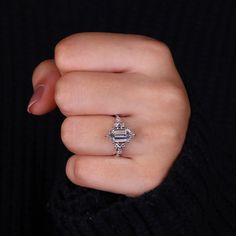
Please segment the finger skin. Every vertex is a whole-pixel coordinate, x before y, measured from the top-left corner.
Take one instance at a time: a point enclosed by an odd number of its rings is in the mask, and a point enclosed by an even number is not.
[[[55,100],[60,110],[65,116],[86,115],[112,115],[119,114],[125,116],[130,116],[137,115],[150,120],[148,122],[164,120],[166,121],[173,120],[179,121],[183,120],[182,113],[183,112],[187,114],[188,106],[183,102],[187,100],[187,96],[182,83],[174,82],[159,78],[159,80],[148,78],[147,76],[134,73],[114,73],[92,72],[71,72],[63,75],[60,80],[56,83],[55,96]]]
[[[55,100],[61,112],[67,116],[70,115],[111,115],[118,114],[127,116],[144,111],[145,105],[142,99],[142,94],[147,86],[151,86],[149,81],[145,76],[132,73],[113,73],[91,72],[71,72],[62,76],[56,85],[55,96]]]
[[[146,171],[143,170],[138,163],[133,160],[124,157],[104,156],[95,157],[93,156],[81,156],[73,155],[68,161],[66,167],[66,173],[69,179],[75,184],[86,187],[115,193],[122,194],[132,197],[138,196],[151,189],[162,180],[159,178],[153,179],[153,176]],[[152,173],[155,168],[149,172]]]
[[[54,60],[46,60],[42,62],[34,69],[32,77],[33,90],[35,91],[39,87],[43,88],[41,92],[40,93],[40,98],[36,100],[34,100],[34,98],[30,100],[27,108],[28,112],[33,114],[36,115],[42,115],[47,113],[55,109],[56,105],[54,97],[55,91],[55,85],[57,81],[60,77],[61,75],[54,62]]]
[[[156,76],[158,71],[159,76],[164,75],[168,77],[169,74],[177,73],[169,48],[164,43],[149,37],[142,35],[113,33],[93,32],[83,32],[81,33],[73,34],[61,40],[56,46],[54,55],[56,64],[62,74],[72,71],[86,71],[119,72],[131,72],[142,73],[151,76]]]
[[[183,139],[183,135],[181,135],[181,131],[175,129],[175,125],[167,122],[163,126],[163,122],[151,125],[145,121],[140,120],[139,117],[122,117],[122,121],[132,132],[136,134],[125,147],[122,152],[122,156],[132,158],[140,159],[144,157],[152,161],[149,156],[154,156],[157,152],[159,157],[155,157],[156,161],[158,158],[162,164],[169,161],[173,154],[174,148],[176,149],[176,153],[178,152],[179,144]],[[112,141],[106,136],[110,130],[114,127],[115,118],[111,116],[70,116],[65,119],[61,127],[61,137],[64,144],[70,151],[78,155],[90,155],[99,156],[108,155],[110,156],[115,155],[115,150]],[[170,147],[172,148],[170,153]]]
[[[61,131],[61,137],[64,144],[70,151],[78,155],[91,155],[98,156],[108,155],[110,156],[115,155],[115,150],[114,145],[110,139],[106,136],[110,130],[114,127],[115,118],[112,116],[71,116],[66,118],[62,124]],[[144,143],[145,139],[144,140],[142,136],[142,132],[139,128],[143,126],[138,120],[133,117],[122,117],[122,122],[124,122],[126,127],[128,127],[133,133],[138,132],[139,134],[132,138],[129,143],[127,143],[123,151],[122,156],[132,158],[132,157],[146,154],[147,156],[152,150],[152,143],[149,141],[148,143]]]

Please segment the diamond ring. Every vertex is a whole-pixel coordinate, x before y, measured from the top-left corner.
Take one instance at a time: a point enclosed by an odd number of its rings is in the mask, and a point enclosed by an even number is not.
[[[120,115],[115,115],[115,119],[114,126],[109,132],[106,136],[107,137],[111,140],[114,145],[116,153],[116,157],[120,156],[122,153],[122,151],[125,146],[125,144],[130,142],[130,141],[136,134],[131,131],[130,129],[126,128],[124,124],[119,116]]]

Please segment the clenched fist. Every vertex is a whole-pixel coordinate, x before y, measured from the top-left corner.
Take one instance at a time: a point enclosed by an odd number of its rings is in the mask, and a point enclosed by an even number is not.
[[[57,106],[66,117],[61,128],[61,138],[66,147],[75,154],[67,161],[66,170],[68,178],[74,183],[81,186],[122,194],[135,197],[147,192],[159,185],[167,175],[169,170],[182,148],[187,130],[190,113],[190,107],[186,91],[179,74],[175,67],[171,53],[167,46],[163,43],[154,39],[141,35],[87,32],[72,35],[60,41],[55,48],[55,59],[41,62],[35,69],[33,75],[33,86],[35,92],[29,103],[28,110],[31,114],[39,115],[47,113]],[[105,135],[114,127],[114,114],[118,114],[127,127],[136,134],[130,142],[126,144],[121,157],[114,157],[115,152],[113,143]]]

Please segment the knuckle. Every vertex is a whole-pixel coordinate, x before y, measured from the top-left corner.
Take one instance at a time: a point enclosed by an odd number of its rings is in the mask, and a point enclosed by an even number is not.
[[[83,165],[83,160],[82,162],[80,158],[76,158],[75,162],[74,163],[74,178],[77,184],[82,185],[82,184],[84,181],[84,176],[86,176],[86,170],[87,170],[86,166]]]
[[[62,78],[56,82],[55,88],[55,92],[54,97],[55,102],[60,110],[63,114],[68,115],[70,114],[70,110],[68,105],[69,105],[67,101],[68,100],[67,96],[68,96],[66,83],[68,82],[65,79],[66,75],[64,75],[63,78]]]
[[[160,86],[159,93],[164,104],[165,105],[178,106],[176,107],[181,106],[186,104],[186,96],[184,91],[183,88],[182,88],[178,86],[173,83],[169,82],[165,82]]]
[[[171,52],[168,46],[163,42],[155,39],[149,38],[148,38],[143,41],[145,45],[145,49],[149,54],[155,58],[164,60],[166,58],[170,58],[171,56]]]
[[[64,38],[57,43],[54,49],[54,56],[56,65],[63,71],[67,64],[67,60],[66,59],[71,47],[71,39],[70,41],[71,36],[68,36]]]
[[[182,85],[177,85],[177,84],[170,81],[164,81],[160,83],[160,82],[157,81],[153,83],[153,84],[149,89],[149,93],[150,99],[154,105],[154,106],[157,105],[161,107],[166,109],[167,108],[180,112],[185,117],[189,118],[191,114],[191,109],[189,99],[187,93],[185,89]],[[159,102],[154,102],[152,101],[157,101]]]
[[[64,59],[62,58],[65,58],[66,47],[64,42],[65,40],[63,39],[57,43],[54,50],[54,56],[56,64],[60,67],[61,67],[61,64],[62,66]]]
[[[183,88],[174,84],[173,82],[167,81],[161,81],[163,82],[152,80],[145,84],[146,85],[141,88],[141,91],[144,97],[146,97],[150,104],[159,106],[160,102],[164,106],[168,105],[175,106],[182,106],[187,105],[188,100],[186,96],[186,94]],[[158,103],[156,102],[154,101],[158,101]]]
[[[63,93],[63,83],[61,79],[57,81],[55,85],[55,90],[54,99],[59,108],[61,107],[61,103],[62,104],[64,99],[63,98],[64,94]]]
[[[141,53],[142,59],[143,61],[148,60],[146,61],[150,64],[154,63],[153,66],[156,66],[157,63],[168,62],[166,63],[170,62],[170,58],[172,58],[170,49],[169,48],[165,43],[161,41],[154,38],[143,35],[139,35],[138,38],[138,40],[134,40],[132,45],[133,49],[138,51]]]
[[[167,54],[165,55],[168,55],[170,54],[170,50],[168,46],[164,42],[156,40],[155,40],[152,45],[152,48],[151,49],[156,53],[163,56],[163,55]]]
[[[69,144],[71,139],[73,128],[73,122],[71,118],[72,117],[67,117],[63,122],[61,126],[61,138],[64,144],[66,144],[67,147],[68,142]]]

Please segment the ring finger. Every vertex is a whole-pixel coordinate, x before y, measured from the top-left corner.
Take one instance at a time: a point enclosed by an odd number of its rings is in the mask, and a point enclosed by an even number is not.
[[[113,128],[115,119],[113,116],[71,116],[66,118],[63,123],[61,129],[61,137],[63,142],[68,149],[72,152],[78,155],[108,155],[110,156],[116,154],[115,150],[114,145],[110,139],[106,136],[111,129]],[[130,142],[126,144],[125,148],[123,149],[122,156],[127,157],[131,157],[141,155],[148,152],[145,147],[148,144],[143,144],[145,140],[141,139],[140,134],[142,132],[140,127],[142,127],[139,123],[136,118],[129,116],[127,117],[121,117],[121,121],[125,123],[125,127],[129,128],[132,132],[136,134]],[[148,147],[150,151],[150,147]]]

